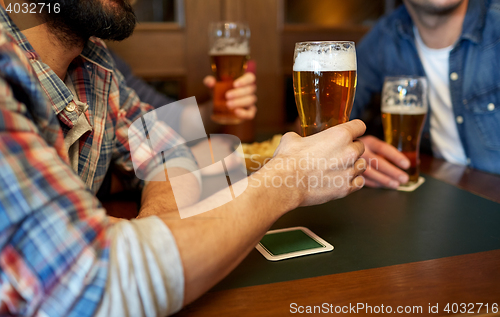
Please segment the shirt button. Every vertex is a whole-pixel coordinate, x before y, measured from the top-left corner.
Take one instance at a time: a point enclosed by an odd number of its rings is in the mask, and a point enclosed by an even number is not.
[[[487,108],[489,111],[493,111],[495,109],[495,105],[493,103],[489,103],[487,107]]]
[[[466,161],[468,166],[469,165],[471,164],[471,159],[469,158],[468,157]]]
[[[462,116],[457,116],[456,118],[456,122],[459,124],[462,124],[464,120]]]
[[[92,70],[92,65],[88,64],[87,65],[86,67],[89,71]]]
[[[71,112],[75,111],[76,107],[74,103],[71,103],[67,105],[65,109],[67,110],[65,111]]]
[[[456,81],[458,78],[458,74],[455,72],[454,72],[450,74],[450,78],[452,81]]]

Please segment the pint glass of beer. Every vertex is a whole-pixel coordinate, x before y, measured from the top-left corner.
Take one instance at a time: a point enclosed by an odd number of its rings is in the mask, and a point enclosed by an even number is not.
[[[428,87],[427,79],[424,77],[387,77],[384,83],[382,95],[381,110],[385,141],[395,147],[406,156],[410,160],[411,164],[410,168],[406,171],[409,175],[409,181],[406,185],[411,185],[418,182],[420,161],[419,158],[419,149],[422,131],[428,109],[427,91]]]
[[[225,95],[228,90],[232,89],[234,80],[243,75],[246,69],[247,61],[249,57],[250,50],[249,46],[250,30],[246,24],[237,22],[219,22],[210,24],[209,31],[210,48],[209,53],[211,61],[211,68],[217,80],[213,93],[213,113],[211,118],[215,122],[222,124],[238,124],[243,121],[236,117],[233,110],[227,109]]]
[[[334,126],[348,121],[352,109],[357,81],[357,67],[355,46],[354,42],[300,42],[295,45],[293,72],[294,93],[303,135],[308,136]]]

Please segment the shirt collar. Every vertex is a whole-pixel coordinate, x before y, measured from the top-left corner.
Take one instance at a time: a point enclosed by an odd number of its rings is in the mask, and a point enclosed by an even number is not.
[[[112,72],[114,67],[114,62],[103,41],[97,38],[92,37],[92,38],[88,40],[80,56],[100,67],[104,68]],[[10,18],[5,10],[0,5],[0,22],[8,32],[12,34],[17,43],[25,52],[29,53],[28,58],[31,59],[38,59],[40,58],[26,38]]]
[[[69,103],[73,101],[74,96],[64,83],[53,71],[48,65],[42,62],[40,58],[24,35],[10,18],[5,10],[0,5],[0,22],[8,32],[12,35],[15,40],[17,45],[22,48],[37,74],[40,84],[49,96],[48,97],[54,111],[61,121],[71,128],[78,119],[78,114],[74,112],[63,111]],[[114,68],[114,63],[112,58],[103,41],[97,38],[92,38],[87,41],[82,52],[79,57],[95,65],[108,71],[112,72]]]
[[[462,33],[459,39],[466,39],[476,43],[480,43],[482,39],[482,32],[484,27],[487,10],[489,0],[469,0],[467,12],[464,19]],[[403,5],[397,10],[398,17],[395,22],[398,32],[404,37],[414,38],[413,23],[409,14],[404,5]]]
[[[401,5],[397,10],[396,13],[397,17],[395,21],[397,31],[399,32],[401,36],[412,39],[414,38],[413,27],[413,23],[411,18],[405,6]]]
[[[15,40],[16,44],[24,51],[26,56],[30,62],[36,74],[40,84],[48,96],[47,100],[51,103],[53,110],[58,116],[73,99],[73,95],[63,82],[53,71],[49,66],[41,61],[40,57],[35,51],[25,36],[10,18],[5,10],[0,5],[0,22],[5,29],[10,33]],[[68,112],[59,116],[59,119],[64,123],[71,128],[78,118],[75,114]]]
[[[92,63],[113,73],[114,65],[114,61],[106,46],[102,40],[98,38],[91,37],[87,42],[80,56]]]
[[[489,7],[489,0],[469,0],[467,13],[464,20],[462,33],[461,38],[469,40],[475,43],[480,43],[482,40],[482,34],[484,27],[486,19],[487,8]]]

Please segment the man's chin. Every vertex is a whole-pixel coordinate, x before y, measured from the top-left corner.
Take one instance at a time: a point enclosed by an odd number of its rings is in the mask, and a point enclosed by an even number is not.
[[[458,0],[438,1],[430,0],[426,1],[412,0],[407,0],[412,6],[425,12],[429,14],[438,15],[447,15],[452,12],[456,10],[465,0]]]
[[[92,36],[94,36],[105,40],[120,41],[132,35],[136,24],[136,20],[135,15],[129,3],[122,0],[73,0],[61,5],[61,11],[66,13],[64,16],[52,14],[46,16],[46,21],[60,39],[66,42],[70,45],[78,42],[85,41]]]

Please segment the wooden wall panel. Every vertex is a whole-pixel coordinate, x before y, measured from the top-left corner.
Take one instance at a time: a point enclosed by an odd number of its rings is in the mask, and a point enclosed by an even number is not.
[[[258,108],[256,119],[256,123],[259,130],[263,131],[270,128],[275,130],[283,125],[284,121],[284,106],[283,101],[284,93],[283,76],[281,72],[281,45],[280,34],[281,0],[244,0],[244,11],[246,14],[246,19],[251,29],[251,59],[256,60],[256,65]]]
[[[186,74],[185,36],[182,28],[175,24],[144,23],[139,24],[131,37],[121,42],[109,42],[106,44],[125,60],[131,67],[136,75],[143,77],[180,77]]]
[[[285,114],[284,96],[285,97],[284,76],[291,75],[294,46],[296,42],[312,40],[352,40],[357,42],[369,29],[363,26],[330,27],[306,25],[284,25],[284,0],[184,0],[184,23],[139,23],[133,36],[120,43],[112,42],[107,44],[130,64],[135,74],[147,78],[179,78],[184,85],[182,91],[184,96],[196,96],[199,103],[209,100],[210,96],[208,89],[202,83],[203,78],[211,72],[208,54],[208,26],[210,22],[225,20],[242,21],[247,22],[251,29],[251,59],[255,60],[258,89],[258,112],[255,121],[258,132],[276,132],[284,128]]]
[[[235,21],[248,22],[246,18],[245,5],[245,0],[223,0],[222,3],[222,19],[226,21]]]
[[[185,0],[186,26],[186,36],[185,51],[187,63],[186,66],[186,84],[187,96],[196,96],[198,103],[204,102],[210,98],[208,89],[203,85],[202,81],[205,76],[211,74],[210,61],[208,55],[208,26],[210,22],[218,22],[221,18],[221,0]]]

